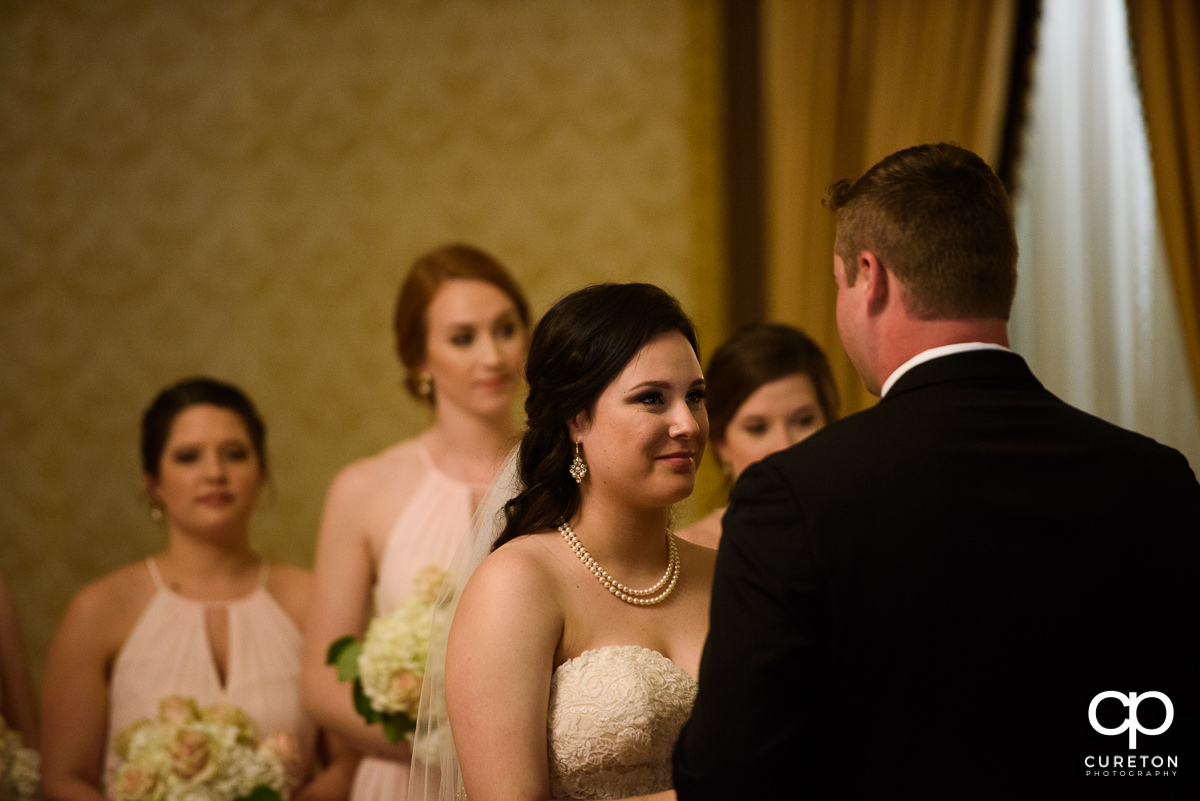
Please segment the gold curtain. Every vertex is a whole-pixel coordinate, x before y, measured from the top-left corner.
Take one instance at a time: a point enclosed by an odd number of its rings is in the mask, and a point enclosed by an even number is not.
[[[1200,398],[1200,6],[1193,0],[1138,0],[1128,3],[1130,26],[1148,133],[1160,219],[1164,234],[1168,262],[1178,301],[1179,315],[1194,384]]]
[[[842,395],[845,414],[864,408],[873,402],[844,353],[837,334],[832,263],[834,229],[833,218],[819,203],[829,185],[840,178],[856,176],[887,154],[911,145],[948,140],[974,150],[996,167],[1001,153],[1017,7],[1016,0],[804,0],[766,0],[762,7],[767,194],[767,316],[802,327],[827,350]]]

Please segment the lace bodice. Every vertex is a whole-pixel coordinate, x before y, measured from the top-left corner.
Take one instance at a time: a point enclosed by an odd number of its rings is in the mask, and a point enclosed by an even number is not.
[[[555,798],[621,798],[661,791],[671,787],[671,755],[677,736],[689,716],[696,692],[696,682],[689,674],[661,654],[639,646],[608,646],[583,653],[559,666],[552,677],[548,719],[548,746],[551,795]]]

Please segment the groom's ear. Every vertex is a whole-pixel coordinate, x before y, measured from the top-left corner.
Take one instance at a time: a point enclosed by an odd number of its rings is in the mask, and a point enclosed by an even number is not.
[[[887,306],[889,299],[889,294],[894,291],[893,282],[893,277],[874,252],[865,250],[860,253],[857,262],[857,279],[865,282],[865,295],[868,305],[868,312],[873,315],[879,313]]]

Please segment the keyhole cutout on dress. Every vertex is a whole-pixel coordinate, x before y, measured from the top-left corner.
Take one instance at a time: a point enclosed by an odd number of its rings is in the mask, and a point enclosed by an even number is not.
[[[209,606],[205,611],[206,630],[211,658],[221,688],[225,689],[227,683],[229,652],[229,611],[226,605]]]

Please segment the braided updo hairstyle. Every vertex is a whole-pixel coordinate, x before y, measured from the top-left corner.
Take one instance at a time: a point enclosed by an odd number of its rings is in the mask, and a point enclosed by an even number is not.
[[[581,412],[591,410],[599,396],[646,344],[661,334],[677,331],[686,338],[700,360],[694,325],[675,298],[660,287],[643,283],[605,283],[590,286],[563,297],[542,317],[533,334],[526,366],[529,390],[525,404],[527,429],[521,440],[518,467],[521,491],[505,505],[505,525],[492,550],[523,534],[552,529],[579,510],[580,488],[567,472],[574,455],[568,422]]]

